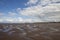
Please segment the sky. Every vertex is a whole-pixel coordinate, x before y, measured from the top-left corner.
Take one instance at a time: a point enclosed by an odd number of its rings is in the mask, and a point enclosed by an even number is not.
[[[28,23],[37,22],[60,22],[60,0],[0,0],[0,23],[23,23],[30,22]]]

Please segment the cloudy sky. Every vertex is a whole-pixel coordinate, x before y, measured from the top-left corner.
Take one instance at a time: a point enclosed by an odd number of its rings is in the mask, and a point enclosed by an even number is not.
[[[18,23],[31,22],[59,22],[60,20],[60,0],[0,0],[0,23]]]

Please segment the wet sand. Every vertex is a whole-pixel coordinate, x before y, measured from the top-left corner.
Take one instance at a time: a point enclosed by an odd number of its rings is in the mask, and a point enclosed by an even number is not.
[[[54,23],[11,23],[13,24],[5,23],[0,23],[0,40],[60,40],[60,23],[56,23],[52,22]]]

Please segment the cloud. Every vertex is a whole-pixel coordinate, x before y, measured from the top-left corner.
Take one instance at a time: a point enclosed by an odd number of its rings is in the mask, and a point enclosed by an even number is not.
[[[30,5],[35,4],[39,1],[37,0],[29,0],[29,3],[28,1],[26,5]]]
[[[34,4],[37,5],[35,4],[40,5],[44,5],[52,3],[59,3],[60,1],[60,0],[30,0],[25,4],[28,5],[32,5]]]
[[[28,20],[27,18],[25,19],[21,17],[14,18],[8,17],[2,17],[4,18],[0,18],[0,22],[5,23],[31,23],[36,21],[38,20],[33,21],[35,20],[30,18]]]
[[[0,19],[0,22],[3,22],[3,19]]]
[[[1,13],[0,12],[0,16],[3,16],[5,14]]]
[[[18,15],[14,12],[8,12],[8,16],[15,16]]]
[[[60,17],[60,3],[56,3],[60,1],[60,0],[30,0],[26,3],[27,4],[25,5],[30,7],[25,8],[19,10],[21,11],[17,11],[22,14],[20,15],[29,16],[36,17],[37,20],[48,22],[46,21],[59,21],[60,19],[59,15]],[[34,7],[33,5],[34,3]],[[30,5],[31,6],[29,6],[29,5]],[[52,16],[53,16],[53,17],[52,18]],[[40,19],[37,19],[38,18]]]
[[[16,10],[17,12],[18,13],[13,12],[8,12],[8,15],[11,16],[17,16],[17,13],[21,14],[19,15],[26,16],[30,17],[29,16],[33,18],[26,18],[21,17],[13,18],[9,17],[11,18],[8,17],[5,17],[0,19],[0,22],[5,22],[9,23],[7,22],[14,23],[19,23],[32,22],[30,23],[35,22],[54,22],[52,21],[56,22],[60,21],[60,2],[59,4],[60,0],[30,0],[24,5],[29,7],[24,8],[20,9],[22,8],[17,8]],[[1,13],[0,15],[2,15]]]
[[[60,0],[52,0],[52,2],[60,2]]]

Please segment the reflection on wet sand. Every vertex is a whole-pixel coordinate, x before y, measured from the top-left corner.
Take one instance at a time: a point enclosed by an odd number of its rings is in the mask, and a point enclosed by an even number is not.
[[[22,23],[24,24],[0,24],[0,40],[60,40],[60,23],[24,23],[26,24]]]

